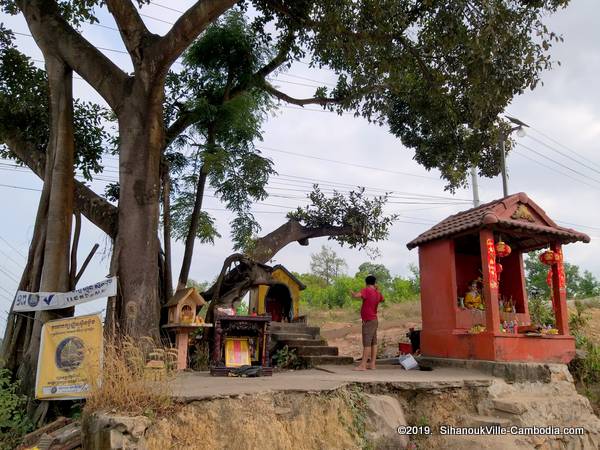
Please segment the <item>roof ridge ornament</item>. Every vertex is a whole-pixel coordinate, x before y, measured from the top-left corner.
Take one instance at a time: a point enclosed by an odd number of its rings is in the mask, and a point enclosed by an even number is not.
[[[523,220],[531,222],[535,222],[535,218],[525,204],[519,202],[515,211],[512,215],[511,218],[517,220]]]

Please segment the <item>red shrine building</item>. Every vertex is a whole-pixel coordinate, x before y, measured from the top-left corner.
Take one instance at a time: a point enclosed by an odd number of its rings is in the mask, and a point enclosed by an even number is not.
[[[585,234],[559,226],[547,216],[545,212],[524,193],[518,193],[448,217],[409,243],[406,247],[419,249],[422,318],[421,351],[424,356],[499,361],[569,362],[575,354],[575,342],[569,332],[562,245],[574,242],[589,242],[590,238]],[[555,316],[555,324],[544,327],[532,322],[529,312],[523,261],[523,253],[546,248],[540,257],[549,267],[548,281],[552,289],[552,306]]]

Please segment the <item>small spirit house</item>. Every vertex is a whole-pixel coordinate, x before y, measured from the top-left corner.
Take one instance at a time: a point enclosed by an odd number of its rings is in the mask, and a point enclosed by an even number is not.
[[[164,307],[168,307],[168,324],[172,325],[179,324],[191,324],[195,322],[198,307],[205,306],[206,302],[202,297],[194,288],[185,288],[177,291]]]
[[[419,247],[422,317],[421,350],[425,356],[500,361],[570,362],[575,353],[574,339],[569,333],[562,245],[578,241],[589,242],[590,238],[585,234],[559,226],[547,216],[545,212],[524,193],[518,193],[448,217],[409,243],[408,249]],[[554,325],[533,323],[529,313],[523,261],[523,253],[546,248],[539,258],[549,267],[548,280],[552,293],[551,302],[555,317]]]
[[[198,309],[207,303],[202,297],[194,288],[185,288],[177,291],[164,307],[168,308],[168,323],[162,327],[167,330],[175,333],[176,337],[176,345],[178,357],[177,362],[177,366],[178,370],[186,370],[188,363],[189,335],[200,327],[211,327],[213,324],[205,324],[203,320],[198,313]]]

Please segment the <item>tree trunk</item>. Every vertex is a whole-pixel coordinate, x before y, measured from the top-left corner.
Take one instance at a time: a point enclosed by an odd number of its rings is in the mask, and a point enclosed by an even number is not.
[[[165,164],[163,167],[163,219],[164,266],[164,286],[165,296],[167,300],[173,295],[172,270],[171,255],[171,232],[170,209],[170,184],[169,167]]]
[[[204,163],[200,169],[194,206],[186,239],[184,255],[178,282],[177,290],[185,288],[187,284],[194,249],[194,245],[197,233],[198,223],[202,205],[207,175]]]
[[[122,110],[118,112],[120,139],[119,177],[120,183],[120,191],[118,229],[115,249],[119,285],[124,304],[116,307],[121,333],[138,337],[146,335],[158,337],[159,314],[160,304],[158,296],[158,286],[159,282],[157,258],[159,251],[157,234],[159,217],[160,160],[164,139],[163,116],[164,80],[150,77],[148,71],[136,75],[131,87],[129,97],[124,100]]]
[[[74,158],[73,111],[72,84],[72,71],[60,60],[50,55],[46,55],[46,68],[48,75],[50,96],[51,132],[48,149],[45,189],[49,186],[49,199],[47,205],[47,217],[42,269],[39,290],[49,292],[63,292],[69,290],[69,268],[71,229],[73,210],[74,175],[73,170]],[[21,382],[21,388],[32,400],[34,389],[35,377],[42,327],[45,322],[58,317],[72,315],[73,307],[65,310],[36,312],[32,327],[28,348],[18,369],[17,375]],[[45,414],[42,408],[42,413],[35,416],[42,421]]]

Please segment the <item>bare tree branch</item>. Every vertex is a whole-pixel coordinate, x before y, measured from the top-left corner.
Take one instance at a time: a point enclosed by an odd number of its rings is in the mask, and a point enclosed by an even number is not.
[[[169,32],[154,45],[153,52],[162,61],[162,65],[166,70],[180,55],[207,26],[214,21],[221,15],[236,4],[237,0],[198,0],[195,4],[188,9],[175,23]]]
[[[323,106],[334,103],[339,103],[339,100],[332,98],[316,97],[300,99],[295,98],[288,95],[280,91],[275,88],[269,83],[265,82],[264,86],[266,91],[272,95],[283,101],[300,106],[304,106],[310,104],[317,104]]]
[[[49,53],[55,52],[75,71],[83,77],[106,101],[114,111],[118,111],[123,98],[130,77],[84,38],[61,17],[56,2],[52,0],[18,0],[18,4],[38,45]]]
[[[127,50],[131,57],[135,66],[140,66],[143,58],[143,47],[148,44],[151,37],[158,39],[158,36],[150,33],[140,16],[138,11],[130,0],[106,0],[107,6],[110,12],[114,17]]]
[[[355,232],[350,225],[340,226],[305,227],[295,220],[290,220],[270,233],[258,239],[250,255],[252,259],[260,263],[267,263],[279,251],[291,242],[297,241],[302,245],[308,245],[308,239],[328,236],[333,237]]]

